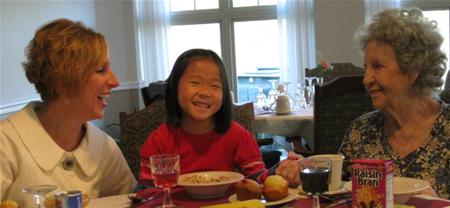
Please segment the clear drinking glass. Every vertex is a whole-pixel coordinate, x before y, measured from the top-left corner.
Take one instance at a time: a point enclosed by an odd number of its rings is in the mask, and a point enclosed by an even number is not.
[[[305,95],[305,83],[304,81],[302,82],[298,82],[297,85],[296,91],[294,95],[294,110],[296,110],[300,111],[305,110],[307,105]]]
[[[267,99],[266,95],[265,95],[262,87],[259,87],[258,90],[258,94],[256,100],[256,108],[259,110],[265,110],[267,107]]]
[[[36,206],[36,208],[44,208],[44,204],[45,196],[46,194],[57,189],[57,186],[51,185],[37,185],[33,186],[25,187],[22,191],[26,193],[29,193],[33,195]]]
[[[314,90],[313,80],[317,78],[315,77],[307,77],[306,76],[307,84],[305,92],[305,96],[307,103],[308,107],[313,107],[314,97]]]
[[[320,208],[319,197],[320,194],[328,191],[328,186],[330,182],[331,162],[330,158],[322,158],[316,157],[318,158],[304,158],[299,160],[300,167],[301,173],[300,171],[300,176],[302,183],[302,188],[305,193],[312,195],[313,199],[313,203],[312,208]]]
[[[164,195],[163,204],[159,207],[166,208],[173,208],[178,206],[173,203],[171,197],[170,188],[176,186],[180,170],[180,160],[179,155],[175,154],[162,154],[150,156],[150,165],[151,173],[153,177],[155,185],[160,188],[164,189]]]
[[[269,80],[270,83],[271,81],[271,86],[272,86],[268,93],[267,97],[267,101],[269,107],[270,106],[275,102],[277,94],[276,83],[279,81],[277,80]]]

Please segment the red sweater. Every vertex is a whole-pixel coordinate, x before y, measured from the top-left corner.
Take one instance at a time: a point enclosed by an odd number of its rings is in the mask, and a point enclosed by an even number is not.
[[[265,168],[259,148],[255,139],[251,133],[236,122],[233,121],[228,131],[222,135],[212,131],[205,134],[196,135],[189,133],[178,126],[170,132],[168,124],[164,123],[151,133],[141,148],[140,153],[141,157],[140,180],[151,180],[152,178],[149,168],[149,157],[152,155],[166,153],[176,153],[180,155],[180,174],[203,171],[238,171],[242,173],[247,177],[253,178],[261,182],[265,179],[269,171]]]

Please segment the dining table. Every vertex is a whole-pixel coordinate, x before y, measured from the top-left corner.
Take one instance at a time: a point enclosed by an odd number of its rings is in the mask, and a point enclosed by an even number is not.
[[[175,187],[172,191],[172,199],[179,207],[186,208],[194,208],[211,205],[230,203],[231,196],[235,193],[231,187],[222,197],[210,199],[197,199],[192,197],[181,187]],[[161,195],[153,200],[149,201],[138,206],[131,206],[129,196],[136,195],[134,194],[126,194],[93,199],[88,203],[87,208],[126,208],[130,207],[135,208],[151,208],[161,204],[162,200]],[[424,195],[413,195],[402,205],[408,205],[413,207],[422,208],[420,207],[435,208],[450,207],[450,200]],[[299,192],[292,200],[271,206],[265,206],[269,208],[307,208],[312,207],[312,200],[310,197],[306,196]],[[341,198],[334,201],[321,201],[321,208],[351,208],[351,198]],[[161,193],[154,189],[155,193]]]
[[[187,193],[183,188],[179,187],[172,189],[172,199],[174,203],[183,208],[196,208],[204,206],[221,204],[230,203],[230,200],[234,193],[234,190],[231,188],[226,192],[224,196],[218,198],[204,199],[200,199],[194,198]],[[87,208],[126,208],[130,207],[135,208],[150,208],[158,206],[162,203],[162,195],[158,195],[155,199],[139,205],[137,206],[131,206],[131,201],[129,197],[136,194],[122,194],[124,195],[119,195],[100,198],[90,200]],[[312,207],[312,199],[304,195],[300,194],[296,194],[292,199],[286,200],[279,203],[271,203],[275,205],[265,207],[272,208],[279,208],[302,207]],[[350,203],[345,203],[332,207],[339,208],[351,208]],[[149,192],[156,191],[153,193],[157,194],[161,192],[156,189],[154,189]],[[331,202],[323,203],[323,205],[331,204]]]
[[[288,141],[292,138],[297,138],[296,141],[300,141],[305,144],[311,149],[314,149],[313,128],[314,130],[313,116],[314,111],[312,106],[305,109],[299,110],[295,110],[289,113],[283,114],[276,114],[276,112],[270,111],[255,110],[255,129],[257,133],[262,133],[275,135],[285,137]]]

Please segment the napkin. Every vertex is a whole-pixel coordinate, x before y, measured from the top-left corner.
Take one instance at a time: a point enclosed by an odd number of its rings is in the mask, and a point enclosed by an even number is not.
[[[134,196],[135,200],[139,200],[142,202],[137,204],[131,206],[131,207],[136,208],[150,208],[155,206],[156,205],[161,203],[163,199],[163,189],[159,188],[152,187],[142,190],[138,191]],[[171,193],[175,193],[183,190],[183,188],[179,186],[178,186],[171,188]]]
[[[411,205],[417,207],[437,208],[449,207],[450,205],[450,200],[434,197],[426,195],[416,195],[411,197],[410,197],[406,203],[404,204],[409,205]]]

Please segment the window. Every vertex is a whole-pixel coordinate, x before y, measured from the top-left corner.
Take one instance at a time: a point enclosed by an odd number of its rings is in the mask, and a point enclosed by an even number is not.
[[[449,58],[450,57],[449,48],[450,44],[449,41],[450,37],[449,33],[450,29],[449,27],[450,23],[449,24],[450,14],[449,9],[445,9],[447,10],[432,10],[424,11],[424,15],[428,18],[437,22],[440,34],[444,37],[444,40],[442,45],[441,48],[446,54],[447,58]],[[447,60],[447,70],[443,77],[444,81],[447,76],[447,74],[449,71],[449,60]]]
[[[234,23],[235,35],[235,45],[237,81],[238,86],[237,93],[239,101],[255,101],[261,87],[266,95],[267,95],[272,86],[271,81],[274,80],[279,80],[280,75],[278,67],[279,63],[278,26],[277,20],[264,20],[260,21],[248,21],[236,22]]]
[[[450,70],[449,64],[450,52],[450,41],[449,43],[450,38],[449,33],[450,29],[449,25],[450,25],[449,21],[450,17],[450,1],[432,0],[423,1],[419,0],[409,0],[407,1],[402,1],[402,7],[416,7],[421,9],[426,17],[432,20],[434,20],[438,23],[438,27],[441,34],[444,38],[444,41],[441,47],[446,54],[448,59],[447,62],[447,71],[444,75],[443,79],[445,79]]]
[[[236,0],[230,1],[208,0],[170,0],[171,18],[168,35],[169,66],[173,66],[175,59],[184,51],[191,48],[206,48],[214,51],[221,56],[227,69],[227,75],[232,89],[237,98],[237,102],[255,101],[258,93],[258,87],[263,87],[268,92],[272,85],[271,80],[279,80],[278,31],[276,0]]]

